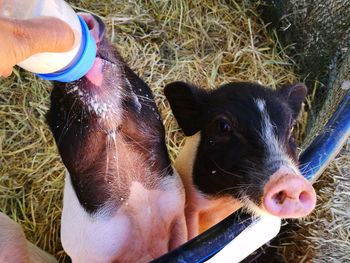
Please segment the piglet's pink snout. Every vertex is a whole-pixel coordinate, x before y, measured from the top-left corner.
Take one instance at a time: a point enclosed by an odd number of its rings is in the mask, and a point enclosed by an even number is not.
[[[310,214],[315,207],[316,203],[316,193],[310,182],[306,180],[303,176],[295,173],[292,170],[281,168],[272,175],[264,188],[263,206],[268,213],[281,218],[299,218]]]

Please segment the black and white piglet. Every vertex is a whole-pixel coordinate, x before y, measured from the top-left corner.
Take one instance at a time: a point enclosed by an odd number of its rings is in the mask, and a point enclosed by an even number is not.
[[[155,258],[178,246],[187,240],[186,222],[184,215],[185,196],[181,180],[171,166],[166,147],[164,128],[149,88],[125,63],[115,49],[104,36],[104,25],[100,19],[88,14],[82,14],[90,29],[97,44],[97,55],[92,69],[80,80],[66,84],[55,84],[51,97],[51,106],[47,119],[57,144],[59,152],[67,169],[65,184],[61,228],[61,240],[64,249],[75,262],[145,262]]]
[[[231,83],[224,85],[213,91],[206,91],[193,85],[182,82],[175,82],[165,86],[165,94],[170,104],[176,120],[188,138],[174,166],[182,177],[186,191],[186,216],[189,239],[217,223],[243,205],[255,214],[260,215],[265,213],[282,218],[296,218],[305,216],[311,212],[315,206],[316,200],[315,192],[311,184],[302,176],[298,167],[298,161],[296,147],[292,134],[293,127],[307,92],[305,85],[301,83],[284,87],[276,91],[269,89],[257,84],[247,83]]]

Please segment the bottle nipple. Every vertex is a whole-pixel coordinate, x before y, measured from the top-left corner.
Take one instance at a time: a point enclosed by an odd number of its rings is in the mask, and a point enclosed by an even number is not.
[[[95,58],[97,50],[96,44],[94,39],[91,34],[87,25],[83,19],[79,15],[78,17],[81,25],[82,31],[81,43],[82,51],[79,59],[75,63],[65,70],[52,73],[44,74],[35,74],[40,77],[47,80],[63,82],[71,82],[79,79],[85,75],[90,69],[93,65]]]

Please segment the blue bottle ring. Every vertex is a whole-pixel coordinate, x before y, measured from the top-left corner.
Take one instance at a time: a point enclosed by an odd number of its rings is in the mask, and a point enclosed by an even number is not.
[[[64,82],[71,82],[79,79],[85,75],[89,71],[93,65],[96,55],[97,49],[95,41],[93,37],[90,32],[88,27],[84,20],[79,16],[78,17],[81,25],[82,31],[82,40],[81,44],[82,46],[82,50],[80,58],[76,62],[76,63],[72,65],[68,68],[64,70],[53,73],[43,74],[35,74],[39,77],[46,80]]]

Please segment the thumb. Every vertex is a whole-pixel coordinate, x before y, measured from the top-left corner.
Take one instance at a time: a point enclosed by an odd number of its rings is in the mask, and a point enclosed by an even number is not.
[[[11,75],[12,71],[12,67],[8,68],[5,69],[1,70],[0,71],[0,78],[1,76],[3,77],[7,77]]]
[[[68,24],[61,20],[57,18],[53,17],[40,17],[27,20],[17,20],[18,26],[21,30],[23,34],[18,35],[23,38],[23,43],[27,43],[30,55],[37,53],[44,52],[63,52],[68,51],[73,48],[73,45],[75,41],[74,33]]]

